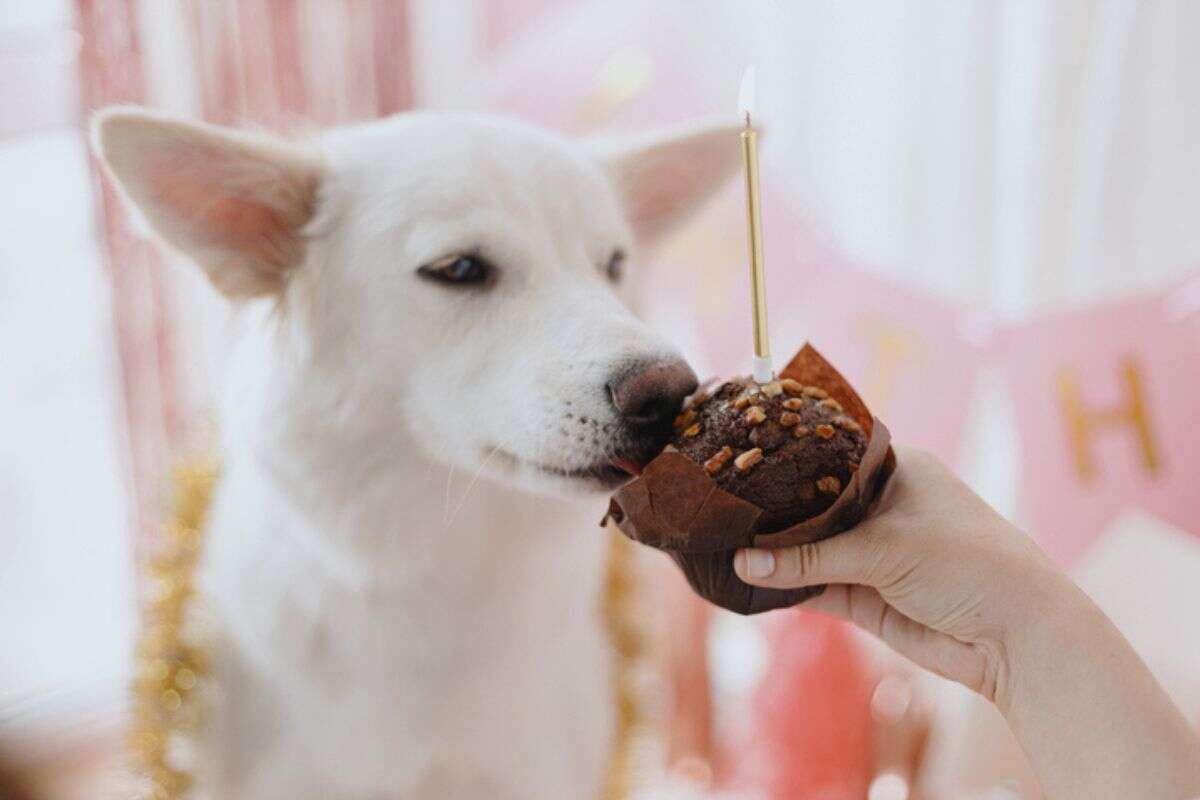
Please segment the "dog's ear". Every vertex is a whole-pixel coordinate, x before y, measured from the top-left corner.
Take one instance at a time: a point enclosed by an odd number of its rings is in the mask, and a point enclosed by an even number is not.
[[[310,220],[323,168],[315,154],[267,137],[253,136],[205,124],[181,121],[136,108],[119,108],[101,111],[93,121],[93,145],[115,180],[158,236],[197,262],[217,289],[230,298],[251,298],[279,293],[304,256],[303,226]]]
[[[739,126],[735,124],[700,122],[631,139],[602,139],[591,142],[591,146],[617,188],[639,241],[652,243],[692,214],[733,175],[740,163]]]

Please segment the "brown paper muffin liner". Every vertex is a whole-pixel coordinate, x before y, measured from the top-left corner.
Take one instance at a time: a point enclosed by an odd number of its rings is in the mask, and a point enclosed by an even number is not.
[[[869,441],[859,467],[832,505],[819,515],[777,531],[762,531],[757,524],[764,510],[720,488],[702,467],[678,452],[665,451],[650,462],[641,475],[614,492],[605,521],[611,519],[627,537],[666,552],[679,565],[694,591],[718,606],[746,615],[797,604],[821,591],[823,587],[782,590],[754,587],[742,582],[733,571],[733,557],[737,549],[747,547],[785,547],[820,540],[851,528],[865,517],[896,467],[887,427],[873,417],[852,387],[811,345],[805,344],[779,376],[826,390],[863,429]]]

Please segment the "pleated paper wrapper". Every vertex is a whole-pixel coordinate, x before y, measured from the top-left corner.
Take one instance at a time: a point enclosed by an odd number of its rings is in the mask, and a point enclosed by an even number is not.
[[[638,542],[665,551],[680,566],[693,590],[717,606],[746,615],[794,605],[820,592],[823,587],[781,590],[749,586],[735,575],[732,562],[736,549],[748,547],[783,547],[821,540],[852,528],[867,515],[895,469],[896,461],[886,426],[873,416],[848,382],[809,343],[803,346],[779,376],[827,391],[862,428],[869,441],[859,467],[830,507],[818,515],[777,531],[763,530],[759,524],[763,509],[724,490],[699,465],[677,451],[665,451],[650,462],[641,475],[614,492],[605,521],[612,520],[625,535]]]

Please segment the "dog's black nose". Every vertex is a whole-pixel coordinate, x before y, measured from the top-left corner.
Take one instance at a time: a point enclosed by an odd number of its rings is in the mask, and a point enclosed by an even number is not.
[[[680,359],[664,359],[638,363],[621,371],[608,382],[607,387],[612,404],[624,420],[637,425],[669,424],[679,410],[684,399],[697,389],[697,377],[687,363]]]

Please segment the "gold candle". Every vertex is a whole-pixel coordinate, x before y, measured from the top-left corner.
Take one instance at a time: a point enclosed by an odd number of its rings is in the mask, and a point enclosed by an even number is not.
[[[753,378],[759,384],[769,382],[774,376],[769,347],[761,221],[757,142],[757,133],[753,126],[751,118],[755,87],[755,76],[754,67],[748,67],[744,75],[739,96],[739,112],[743,118],[744,126],[740,135],[745,177],[753,327]]]

